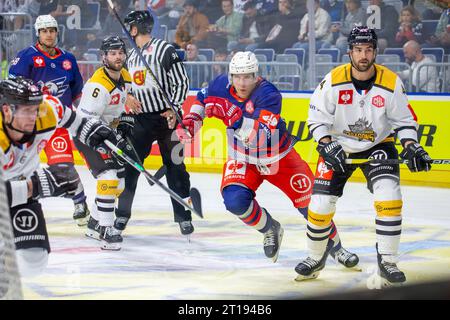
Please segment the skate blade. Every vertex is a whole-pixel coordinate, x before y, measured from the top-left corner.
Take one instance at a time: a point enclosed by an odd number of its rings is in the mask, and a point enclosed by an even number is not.
[[[85,236],[92,239],[99,241],[100,241],[100,237],[98,233],[93,231],[89,231],[89,230],[85,232]]]
[[[379,275],[378,276],[380,279],[381,289],[394,288],[398,287],[402,287],[405,283],[406,282],[391,282],[384,278]]]
[[[320,271],[317,271],[308,276],[300,275],[298,275],[295,279],[295,281],[299,282],[307,280],[312,280],[317,278],[320,273]]]
[[[117,251],[121,250],[121,244],[117,243],[107,243],[103,241],[102,242],[101,249],[107,251]]]
[[[281,226],[280,228],[280,232],[278,238],[278,245],[279,243],[278,249],[275,255],[274,256],[273,258],[272,256],[273,263],[276,263],[278,258],[281,247],[281,243],[283,238],[284,230]]]

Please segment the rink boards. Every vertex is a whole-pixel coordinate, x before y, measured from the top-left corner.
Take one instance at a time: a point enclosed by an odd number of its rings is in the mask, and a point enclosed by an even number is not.
[[[416,114],[420,125],[419,130],[420,142],[428,152],[432,158],[450,158],[449,140],[450,136],[450,118],[448,114],[450,110],[450,95],[409,95],[410,103]],[[189,171],[202,172],[221,172],[227,155],[226,137],[225,128],[222,122],[216,119],[205,119],[203,127],[193,144],[186,146],[185,151],[186,157],[185,162]],[[310,93],[283,93],[282,117],[286,120],[288,130],[299,138],[300,142],[296,144],[296,148],[314,171],[317,159],[316,145],[308,131],[306,123]],[[434,165],[432,172],[411,174],[406,166],[402,164],[401,169],[402,182],[407,184],[431,186],[450,187],[450,165]],[[146,167],[154,169],[161,165],[158,146],[154,145],[151,156],[145,162]],[[184,110],[188,110],[195,99],[196,91],[191,91],[183,106]],[[364,181],[361,171],[357,170],[350,181]],[[78,164],[83,164],[81,157],[76,153],[75,158]],[[396,142],[400,152],[402,147]],[[42,158],[45,162],[45,157],[43,153]]]

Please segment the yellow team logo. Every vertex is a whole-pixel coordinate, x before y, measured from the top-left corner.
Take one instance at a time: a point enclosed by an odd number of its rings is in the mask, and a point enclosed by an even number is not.
[[[146,70],[137,70],[139,71],[135,71],[133,75],[133,82],[138,85],[140,86],[144,84],[145,82],[146,74]]]

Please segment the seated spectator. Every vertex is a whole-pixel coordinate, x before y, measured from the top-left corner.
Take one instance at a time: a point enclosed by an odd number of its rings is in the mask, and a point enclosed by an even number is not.
[[[175,37],[175,41],[181,48],[186,49],[187,44],[192,43],[199,45],[199,43],[205,40],[207,36],[207,32],[209,24],[208,18],[203,14],[197,11],[197,4],[195,0],[186,0],[186,1],[183,7],[184,9],[184,15],[181,17],[177,27]]]
[[[331,26],[331,18],[329,14],[324,9],[320,7],[320,0],[315,0],[315,30],[316,48],[316,52],[320,49],[330,47],[330,43],[332,38],[329,31]],[[303,17],[300,23],[300,31],[298,35],[299,42],[294,44],[294,48],[300,48],[305,49],[305,53],[307,53],[309,48],[308,29],[308,12]]]
[[[238,41],[239,34],[242,27],[243,18],[242,14],[234,11],[233,0],[222,0],[222,10],[224,14],[221,18],[218,19],[215,24],[209,26],[208,33],[209,31],[208,40],[208,46],[213,48],[217,48],[225,43],[226,45],[232,41]]]
[[[44,15],[49,14],[51,15],[60,22],[58,18],[61,17],[69,16],[73,14],[73,12],[67,12],[63,11],[63,5],[61,0],[39,0],[40,4],[39,12],[38,15]]]
[[[340,24],[334,24],[331,28],[331,32],[339,31],[339,36],[336,41],[336,46],[340,51],[341,55],[346,54],[348,49],[348,36],[353,27],[357,26],[361,26],[366,24],[366,14],[364,10],[361,5],[361,0],[345,0],[345,5],[348,13]]]
[[[450,9],[448,9],[443,11],[440,18],[436,28],[435,34],[430,38],[428,42],[427,47],[443,47],[448,54],[450,50]]]
[[[407,63],[411,64],[411,70],[405,70],[398,73],[400,77],[405,80],[409,80],[410,72],[412,72],[412,81],[413,91],[422,92],[438,92],[438,83],[437,78],[438,74],[436,68],[432,66],[420,68],[420,73],[418,78],[419,67],[425,64],[434,63],[434,62],[431,58],[427,57],[422,54],[420,44],[413,40],[409,40],[411,41],[406,42],[403,48],[404,55]]]
[[[241,30],[240,35],[238,41],[232,41],[228,43],[228,51],[253,51],[260,44],[264,41],[267,35],[270,30],[270,22],[265,18],[268,16],[263,16],[257,12],[257,0],[250,0],[246,2],[243,8],[244,12],[244,16]]]
[[[208,80],[208,68],[203,65],[198,65],[186,64],[185,66],[188,76],[190,80],[190,87],[195,88],[202,88],[206,84],[207,86]],[[198,47],[194,44],[188,44],[186,47],[186,61],[191,62],[195,62],[206,61],[199,58],[198,53]]]
[[[186,0],[172,0],[170,1],[166,1],[166,6],[162,8],[155,11],[156,14],[159,18],[161,25],[166,25],[169,30],[176,29],[178,23],[180,18],[184,12],[183,6]]]
[[[374,24],[374,20],[370,13],[368,8],[367,14],[369,15],[367,21],[367,26],[371,28],[375,28],[378,39],[378,52],[383,54],[385,47],[391,47],[395,46],[395,36],[398,30],[399,24],[399,15],[394,6],[384,4],[383,0],[370,0],[368,4],[373,5],[380,7],[381,25],[381,29],[376,29]]]
[[[292,0],[279,0],[278,5],[278,13],[275,17],[275,24],[270,31],[266,39],[259,47],[264,48],[273,48],[276,53],[282,53],[285,48],[291,47],[294,43],[296,39],[296,30],[298,30],[299,21],[299,17],[294,14],[293,9],[293,4]]]
[[[324,10],[328,12],[331,18],[331,21],[340,21],[344,19],[344,5],[343,1],[333,0],[320,0],[320,5]]]
[[[402,8],[399,21],[400,23],[399,29],[396,35],[395,42],[396,46],[403,46],[406,42],[410,40],[414,40],[421,43],[423,39],[422,34],[422,29],[423,29],[418,12],[416,11],[414,7],[410,6],[405,6],[407,7]]]
[[[217,62],[223,62],[227,61],[228,53],[226,50],[227,49],[219,48],[215,50],[214,61]],[[224,73],[226,73],[227,69],[227,65],[223,64],[214,64],[212,68],[212,79]]]

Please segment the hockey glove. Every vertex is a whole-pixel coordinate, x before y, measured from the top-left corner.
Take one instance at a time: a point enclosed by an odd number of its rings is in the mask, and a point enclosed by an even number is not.
[[[198,113],[190,112],[184,117],[182,122],[185,127],[189,133],[190,137],[189,136],[184,128],[179,123],[176,129],[176,133],[181,143],[187,143],[192,141],[195,135],[200,129],[203,121],[201,117]]]
[[[134,116],[130,114],[122,113],[119,119],[119,122],[117,127],[117,131],[121,136],[125,138],[126,137],[132,135],[134,126],[135,124],[135,120]]]
[[[40,198],[51,197],[61,197],[65,196],[70,197],[74,195],[79,183],[79,178],[75,171],[70,169],[68,165],[59,164],[36,170],[31,177],[31,180],[33,188],[32,197],[34,201]]]
[[[432,160],[428,154],[419,143],[415,142],[407,145],[400,154],[400,157],[403,159],[408,160],[407,166],[411,172],[428,171],[431,169]]]
[[[88,119],[82,119],[82,123],[78,129],[77,136],[80,141],[84,144],[100,153],[107,154],[108,149],[104,143],[104,140],[108,140],[117,145],[117,136],[115,132],[109,127],[105,125],[102,121],[94,118]]]
[[[344,151],[341,145],[336,141],[332,141],[328,143],[321,143],[320,141],[316,149],[323,158],[325,163],[328,168],[333,170],[334,172],[344,174],[347,170],[345,163],[346,156]]]
[[[231,127],[234,123],[242,118],[243,113],[241,109],[237,106],[232,104],[231,102],[226,99],[218,97],[209,97],[204,100],[205,106],[205,112],[207,117],[215,117],[222,120],[227,127]]]

